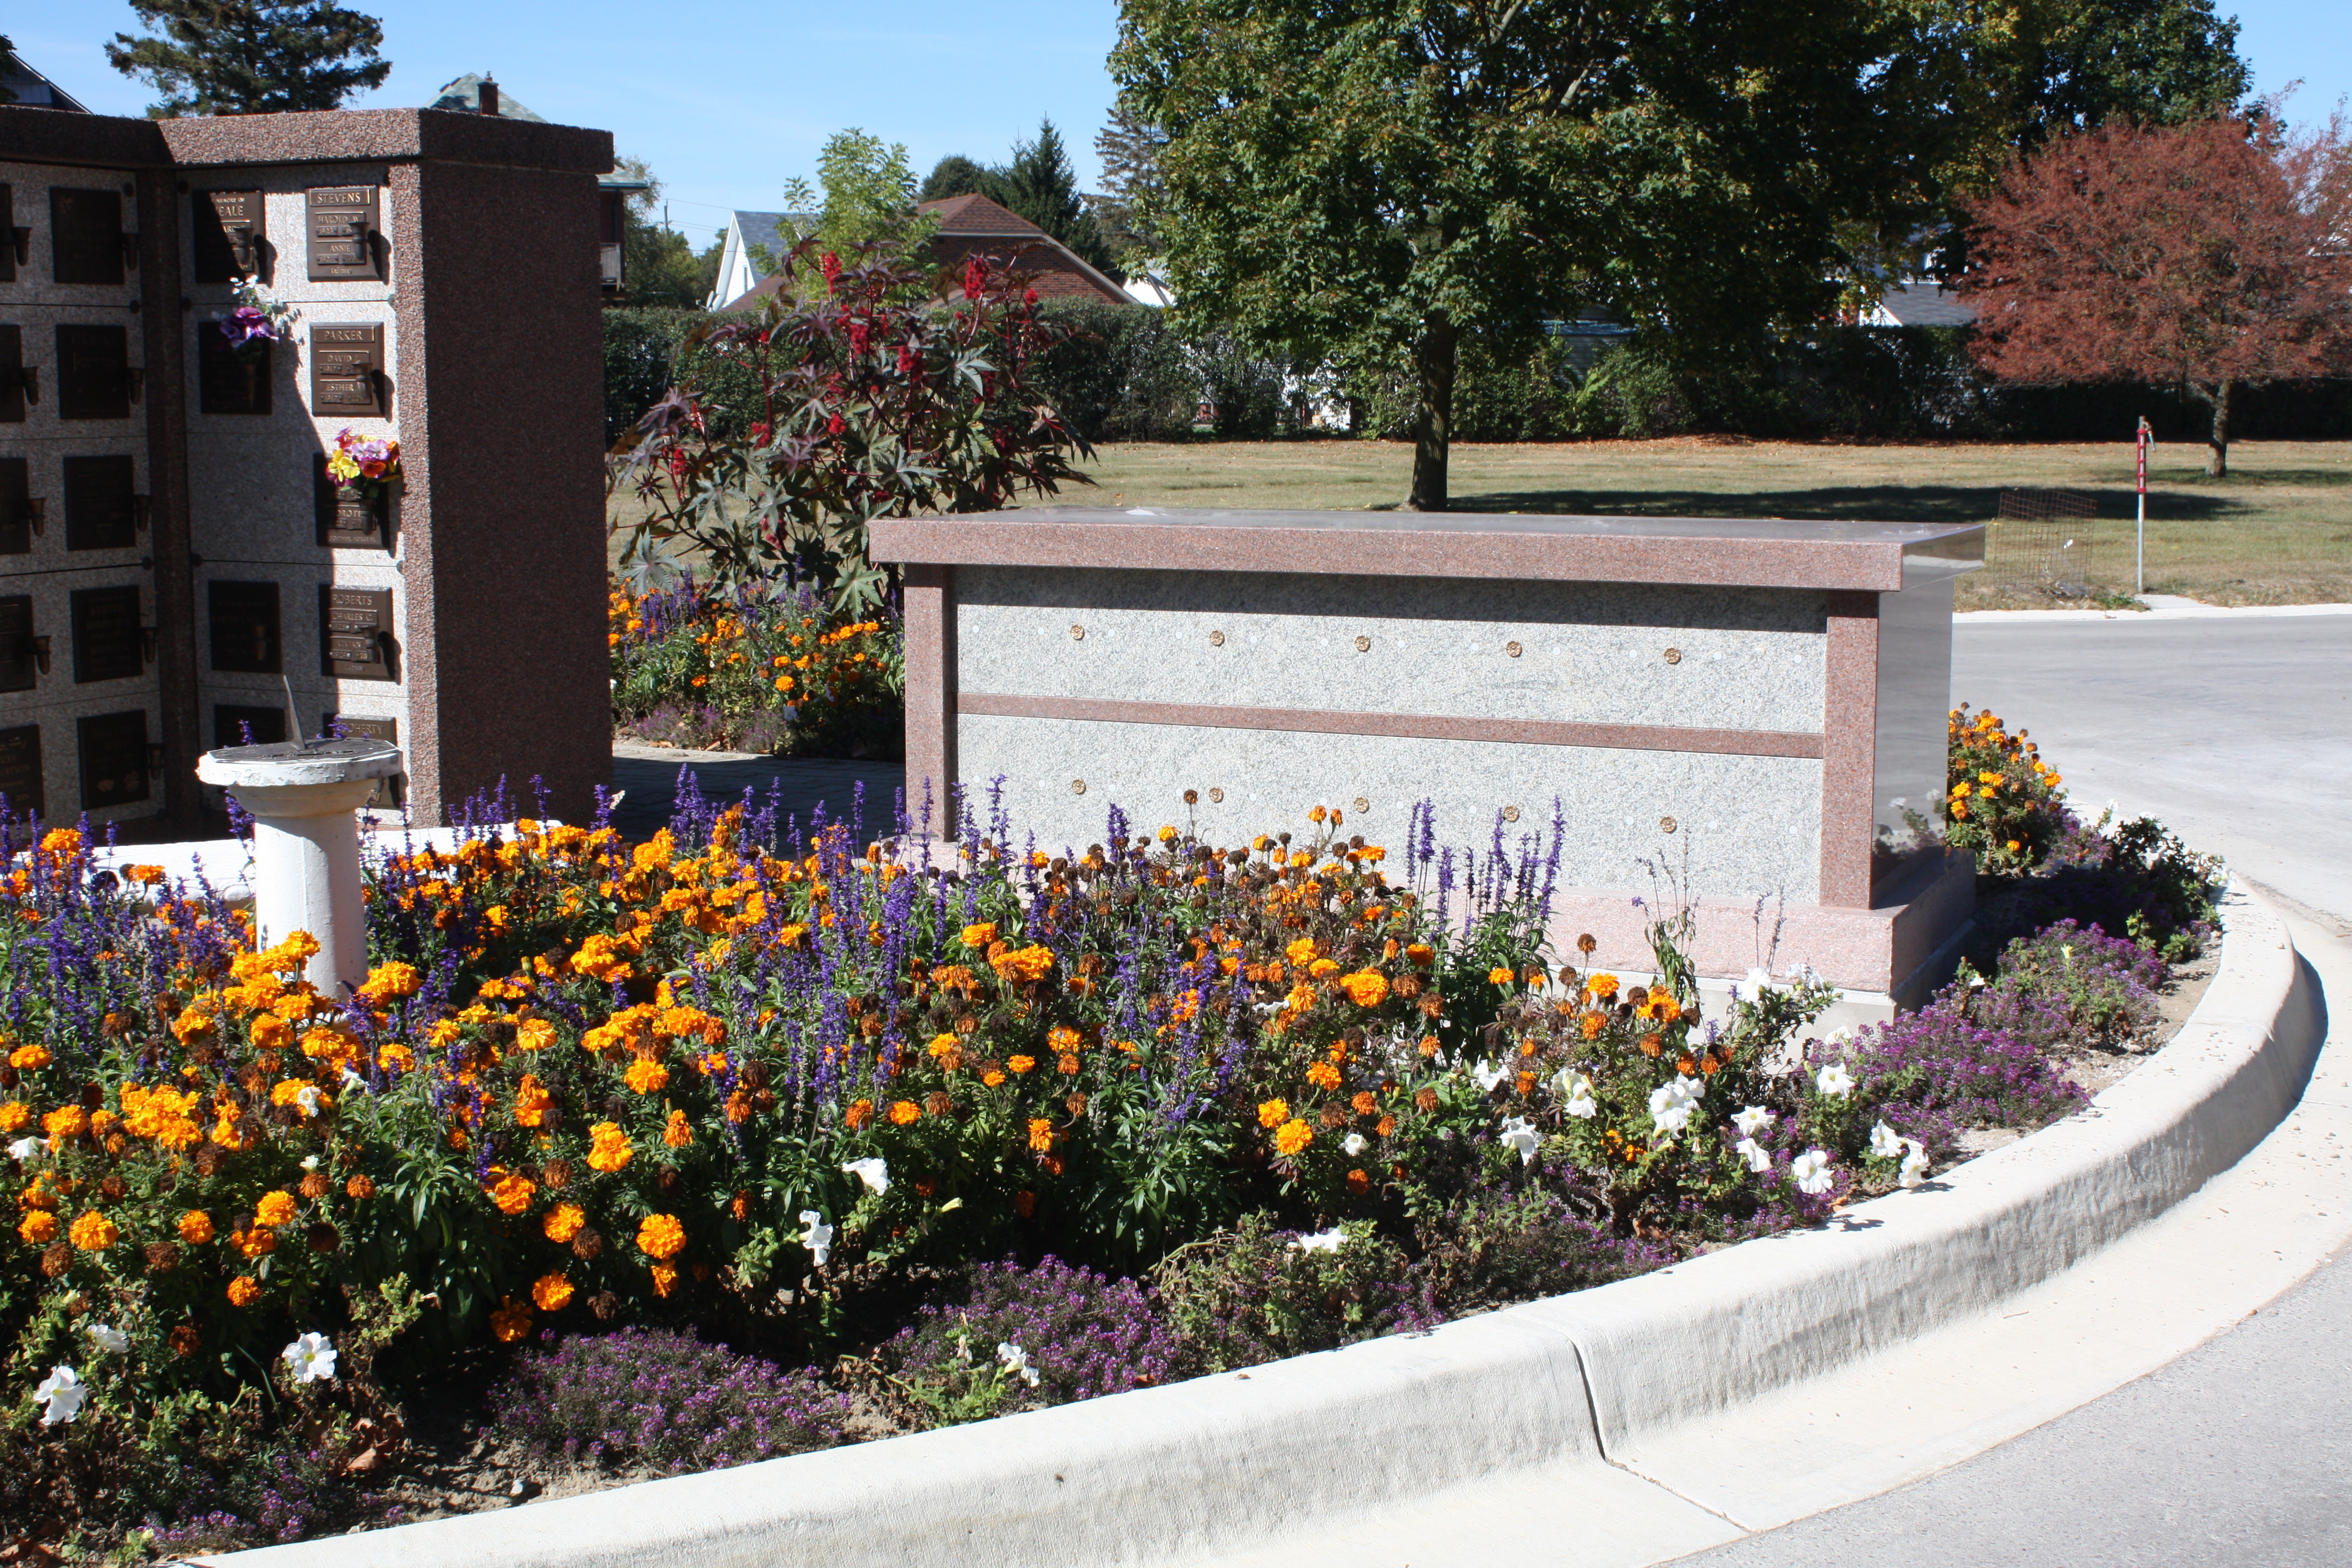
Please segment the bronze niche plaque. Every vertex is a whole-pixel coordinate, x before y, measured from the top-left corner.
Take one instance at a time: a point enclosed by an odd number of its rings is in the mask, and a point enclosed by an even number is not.
[[[126,549],[135,546],[140,498],[134,494],[134,460],[128,455],[71,456],[61,459],[66,525],[66,544],[68,551]]]
[[[311,405],[314,416],[384,416],[384,329],[381,323],[363,324],[323,324],[313,326],[310,336]]]
[[[200,283],[223,283],[260,275],[266,226],[264,195],[259,190],[193,192],[194,279]]]
[[[279,610],[279,587],[276,582],[212,580],[208,584],[212,668],[222,672],[276,674],[282,672],[282,644]]]
[[[27,815],[44,816],[45,797],[39,726],[25,725],[0,729],[0,801],[5,801],[5,816],[12,820],[20,820]]]
[[[121,194],[114,189],[88,189],[56,186],[50,188],[53,279],[60,285],[121,286],[125,280],[124,260],[127,248]]]
[[[200,413],[207,415],[268,415],[271,412],[272,344],[265,341],[255,342],[243,350],[231,346],[221,323],[205,320],[196,324]]]
[[[380,218],[380,188],[372,184],[310,188],[306,193],[308,226],[308,274],[310,281],[382,280],[383,276]]]
[[[391,498],[383,495],[369,498],[339,489],[328,473],[326,453],[317,453],[314,462],[314,494],[319,543],[325,547],[392,549]]]
[[[392,661],[393,595],[391,590],[334,588],[320,586],[324,674],[336,678],[390,681],[397,679]]]
[[[238,745],[279,743],[287,741],[287,712],[282,707],[224,705],[215,706],[214,745],[216,750]]]
[[[24,363],[22,327],[14,325],[0,326],[0,422],[23,422],[27,416],[27,404],[37,397],[37,377]],[[0,245],[0,252],[7,248]]]
[[[394,745],[398,745],[398,721],[389,718],[359,718],[331,712],[322,715],[321,731],[330,737],[342,739],[369,739]],[[393,775],[380,780],[366,804],[370,806],[398,806],[404,798],[405,775]]]
[[[38,673],[34,628],[33,600],[29,595],[0,595],[0,691],[33,690],[37,683]]]
[[[58,324],[56,332],[58,416],[63,419],[125,419],[130,417],[132,376],[129,363],[127,329],[119,325]]]
[[[145,670],[145,632],[142,625],[141,589],[135,584],[76,591],[70,595],[69,605],[75,682],[81,684],[138,677]]]
[[[143,710],[83,718],[78,721],[81,769],[82,809],[90,810],[142,802],[149,799],[147,716]]]
[[[33,539],[28,458],[19,457],[0,458],[0,555],[30,553]]]

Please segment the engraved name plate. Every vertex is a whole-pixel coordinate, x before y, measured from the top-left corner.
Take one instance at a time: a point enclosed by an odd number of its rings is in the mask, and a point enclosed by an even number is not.
[[[37,687],[38,671],[34,645],[33,599],[28,595],[0,596],[0,691],[29,690]]]
[[[388,495],[367,498],[340,489],[328,474],[326,454],[319,453],[314,459],[314,490],[319,543],[325,547],[391,549],[392,543],[390,526],[391,506]]]
[[[250,344],[242,352],[231,345],[220,322],[203,321],[196,323],[200,412],[208,415],[267,415],[271,412],[272,344],[265,342]]]
[[[380,190],[373,184],[310,188],[307,195],[309,277],[311,281],[382,280],[383,275],[379,247]]]
[[[310,336],[311,401],[313,413],[321,416],[334,416],[383,417],[383,328],[382,324],[323,324],[313,326]]]
[[[53,281],[62,285],[121,286],[124,281],[124,229],[121,195],[118,191],[53,186],[50,191]]]
[[[214,746],[218,749],[248,744],[279,743],[287,741],[287,715],[284,708],[219,704],[214,707]]]
[[[45,815],[45,798],[39,728],[37,724],[0,728],[0,797],[5,797],[6,815],[12,821],[28,815]]]
[[[29,460],[22,457],[0,458],[0,554],[26,554],[32,550],[31,508]]]
[[[266,233],[265,202],[261,191],[195,191],[192,195],[194,280],[198,282],[221,283],[259,275],[262,242]]]
[[[324,673],[334,678],[384,680],[396,679],[390,658],[393,605],[393,591],[320,587]]]
[[[207,584],[212,668],[218,671],[271,674],[282,672],[282,653],[278,584],[273,581],[213,581]]]
[[[65,419],[122,419],[130,417],[131,388],[127,329],[119,325],[60,324],[56,327],[58,417]]]
[[[69,602],[75,682],[85,683],[139,677],[144,670],[144,635],[141,621],[141,589],[134,584],[72,592]]]
[[[136,504],[133,460],[129,455],[72,456],[61,459],[68,551],[132,548],[136,542]]]
[[[145,801],[149,798],[147,763],[147,715],[142,710],[84,718],[79,721],[83,809],[89,810]]]
[[[26,373],[23,353],[23,330],[18,325],[0,325],[0,422],[23,422],[27,416],[28,395],[37,384]],[[13,253],[5,244],[0,244],[0,252]]]

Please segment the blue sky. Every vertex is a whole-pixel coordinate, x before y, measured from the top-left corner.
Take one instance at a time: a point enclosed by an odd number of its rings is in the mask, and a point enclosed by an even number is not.
[[[700,243],[724,221],[726,209],[775,207],[787,177],[812,174],[816,150],[830,132],[852,124],[907,145],[919,174],[949,152],[995,162],[1047,115],[1061,128],[1085,182],[1098,174],[1091,145],[1114,94],[1103,61],[1116,33],[1116,0],[1028,0],[1024,4],[893,0],[860,6],[797,0],[672,0],[668,5],[583,0],[345,0],[382,18],[394,69],[384,88],[354,108],[423,104],[448,79],[487,69],[509,94],[550,120],[613,130],[621,152],[646,159],[667,184],[671,220]],[[115,32],[137,32],[131,8],[120,0],[10,0],[0,7],[0,27],[36,67],[99,112],[139,114],[154,94],[106,66],[100,46]],[[2295,106],[2307,117],[2352,92],[2352,34],[2344,0],[2242,0],[2240,46],[2265,92],[2305,79]]]

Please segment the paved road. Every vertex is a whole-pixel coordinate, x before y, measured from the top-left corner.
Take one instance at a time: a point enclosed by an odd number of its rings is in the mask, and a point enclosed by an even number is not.
[[[1687,1560],[1695,1568],[2342,1568],[2352,1562],[2352,1259],[2343,1257],[2235,1330],[2150,1376],[1937,1477]],[[1955,642],[1954,693],[2033,731],[2079,800],[2154,812],[2200,847],[2223,849],[2242,874],[2303,904],[2340,934],[2352,929],[2352,616],[2316,617],[1963,625]]]

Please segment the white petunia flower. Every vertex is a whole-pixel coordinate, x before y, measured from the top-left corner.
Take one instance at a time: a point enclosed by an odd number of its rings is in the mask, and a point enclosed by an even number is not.
[[[1649,1110],[1659,1134],[1673,1134],[1686,1126],[1704,1095],[1704,1085],[1698,1079],[1678,1077],[1653,1091],[1649,1099]]]
[[[879,1194],[887,1192],[890,1180],[886,1161],[880,1157],[868,1157],[844,1163],[841,1167],[844,1172],[856,1176],[873,1194]]]
[[[1829,1191],[1832,1184],[1829,1154],[1818,1148],[1811,1148],[1790,1162],[1790,1170],[1801,1192],[1813,1196]]]
[[[831,1243],[835,1235],[835,1226],[825,1223],[818,1211],[803,1210],[798,1216],[803,1228],[802,1243],[812,1254],[815,1266],[822,1267],[828,1262]]]
[[[40,1140],[26,1136],[7,1145],[8,1157],[20,1163],[28,1164],[37,1160],[45,1150],[45,1143]]]
[[[1816,1086],[1821,1093],[1832,1099],[1843,1099],[1856,1088],[1857,1080],[1843,1063],[1832,1063],[1822,1068],[1816,1077]]]
[[[1351,1131],[1342,1141],[1341,1145],[1343,1152],[1350,1158],[1360,1155],[1369,1145],[1369,1141],[1360,1132]]]
[[[293,1102],[299,1107],[305,1117],[316,1117],[320,1112],[322,1098],[315,1085],[305,1084],[296,1093]]]
[[[74,1368],[58,1364],[35,1388],[35,1397],[46,1404],[41,1423],[47,1426],[69,1422],[77,1419],[89,1391]]]
[[[1526,1118],[1516,1117],[1506,1120],[1502,1124],[1500,1141],[1506,1146],[1518,1152],[1524,1165],[1532,1163],[1540,1147],[1540,1135]]]
[[[335,1377],[337,1353],[327,1336],[315,1332],[305,1332],[280,1352],[299,1384],[331,1380]]]
[[[1901,1157],[1906,1142],[1881,1120],[1874,1125],[1870,1137],[1870,1152],[1874,1157],[1891,1159]]]
[[[1761,967],[1751,967],[1747,972],[1744,983],[1753,994],[1759,995],[1776,985],[1768,970]]]
[[[1759,1173],[1769,1171],[1772,1165],[1771,1156],[1751,1136],[1741,1139],[1735,1146],[1735,1151],[1743,1157],[1751,1172]]]
[[[1927,1152],[1924,1145],[1915,1141],[1906,1141],[1908,1151],[1899,1169],[1898,1179],[1901,1185],[1907,1188],[1916,1187],[1924,1182],[1928,1161]]]
[[[1746,1137],[1750,1138],[1776,1121],[1774,1114],[1763,1107],[1748,1105],[1731,1118],[1736,1128]]]
[[[1344,1226],[1335,1226],[1322,1232],[1305,1234],[1296,1237],[1291,1244],[1294,1248],[1307,1252],[1325,1251],[1336,1252],[1341,1249],[1349,1239]]]
[[[1040,1373],[1031,1363],[1027,1353],[1022,1347],[1008,1342],[1000,1342],[997,1347],[997,1361],[1029,1386],[1035,1387],[1040,1380]]]
[[[1472,1076],[1478,1083],[1483,1091],[1490,1092],[1507,1078],[1511,1076],[1510,1068],[1496,1064],[1491,1060],[1483,1059],[1471,1068]]]
[[[305,1156],[299,1163],[301,1168],[307,1172],[315,1172],[318,1168],[320,1163],[319,1156],[313,1154]]]
[[[1552,1088],[1566,1100],[1562,1107],[1566,1114],[1580,1119],[1589,1119],[1596,1114],[1597,1109],[1592,1085],[1588,1076],[1564,1068],[1554,1077]]]
[[[96,1348],[102,1352],[121,1354],[127,1352],[130,1347],[129,1337],[107,1323],[96,1323],[89,1326],[88,1331]]]

